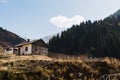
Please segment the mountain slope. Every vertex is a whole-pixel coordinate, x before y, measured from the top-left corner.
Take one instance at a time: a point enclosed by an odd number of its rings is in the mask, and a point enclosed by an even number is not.
[[[54,36],[56,35],[48,35],[50,36],[46,36],[42,38],[46,43],[48,43],[50,39]]]
[[[10,47],[25,41],[24,39],[13,33],[9,31],[4,29],[1,27],[0,28],[0,46],[5,47]]]
[[[42,38],[47,44],[51,38],[55,36],[57,36],[57,34],[61,35],[60,31],[59,33],[57,33],[50,35],[46,36]]]
[[[120,16],[120,9],[118,10],[113,14],[108,17],[113,17],[118,18],[116,17]]]
[[[120,15],[119,11],[116,12],[116,13],[108,17],[103,20],[96,21],[92,22],[90,20],[82,23],[79,25],[74,25],[70,28],[65,31],[62,32],[61,35],[58,35],[49,40],[49,50],[53,52],[56,52],[72,54],[89,54],[98,57],[110,56],[111,57],[118,57],[120,58],[120,26],[120,17],[118,16],[114,17],[115,14]]]

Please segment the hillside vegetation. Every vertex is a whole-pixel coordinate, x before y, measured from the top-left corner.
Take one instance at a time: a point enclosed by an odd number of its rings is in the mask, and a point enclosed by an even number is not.
[[[118,59],[112,58],[105,58],[98,60],[94,59],[96,58],[88,59],[88,61],[74,58],[75,59],[71,58],[66,60],[67,59],[54,59],[46,56],[36,55],[23,56],[7,55],[0,55],[0,79],[3,80],[99,80],[100,77],[105,74],[118,73],[120,72],[120,61]],[[120,79],[119,76],[118,79]]]
[[[49,51],[54,52],[64,53],[69,54],[89,54],[93,56],[100,57],[106,57],[104,56],[115,57],[120,58],[120,26],[120,14],[116,14],[119,13],[120,13],[120,10],[114,14],[108,17],[103,20],[96,21],[92,22],[90,20],[85,22],[80,23],[80,25],[74,25],[70,28],[65,31],[62,31],[61,35],[54,36],[49,42]]]
[[[0,46],[3,47],[10,47],[17,44],[24,42],[25,42],[25,40],[17,35],[7,30],[2,28],[1,26],[0,28]],[[0,50],[1,50],[1,49],[0,48]]]

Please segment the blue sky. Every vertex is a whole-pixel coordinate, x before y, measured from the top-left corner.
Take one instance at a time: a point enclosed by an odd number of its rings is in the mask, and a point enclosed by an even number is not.
[[[102,19],[117,11],[119,8],[120,10],[120,0],[0,0],[0,26],[1,26],[6,29],[15,33],[24,38],[37,39],[41,38],[45,36],[53,34],[61,31],[67,28],[69,28],[72,23],[79,24],[77,23],[82,21],[89,20],[93,20],[91,21]]]

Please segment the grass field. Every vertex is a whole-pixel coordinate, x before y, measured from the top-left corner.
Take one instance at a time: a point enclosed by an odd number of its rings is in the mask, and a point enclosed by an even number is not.
[[[51,55],[51,54],[47,56],[39,55],[24,55],[20,56],[12,55],[0,55],[0,80],[99,80],[100,76],[105,75],[103,74],[119,73],[120,71],[120,62],[118,59],[112,58],[107,58],[109,57],[103,58],[92,58],[75,56],[65,55],[60,54],[59,56],[57,55]]]

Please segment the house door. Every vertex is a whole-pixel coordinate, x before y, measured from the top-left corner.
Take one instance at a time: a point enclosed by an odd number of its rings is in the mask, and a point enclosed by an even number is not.
[[[18,48],[18,55],[20,55],[20,48]]]

